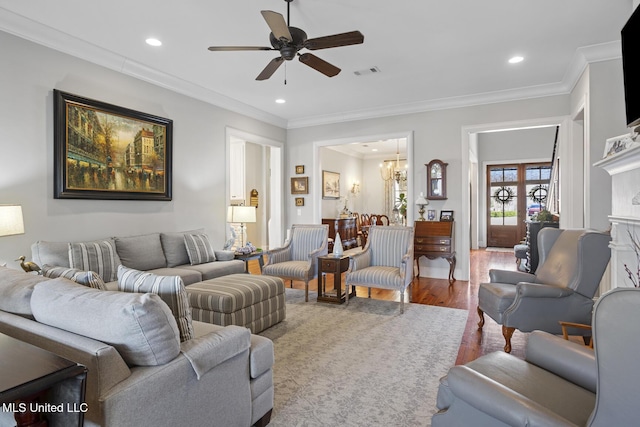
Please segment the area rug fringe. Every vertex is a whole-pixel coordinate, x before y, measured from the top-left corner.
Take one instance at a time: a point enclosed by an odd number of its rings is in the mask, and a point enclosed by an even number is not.
[[[260,334],[274,340],[275,354],[274,379],[275,393],[274,412],[270,427],[307,426],[429,426],[435,406],[439,380],[455,362],[468,314],[466,310],[462,310],[416,304],[405,304],[405,314],[399,314],[399,302],[362,298],[351,299],[349,306],[314,302],[315,293],[309,294],[310,302],[304,303],[304,291],[295,289],[287,289],[287,319]]]

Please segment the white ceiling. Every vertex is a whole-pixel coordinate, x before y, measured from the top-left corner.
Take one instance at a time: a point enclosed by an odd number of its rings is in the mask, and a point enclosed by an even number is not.
[[[291,4],[291,25],[302,28],[310,38],[357,30],[365,34],[364,44],[314,51],[315,55],[343,69],[339,75],[329,78],[297,61],[287,62],[268,81],[256,81],[255,77],[277,53],[272,51],[231,52],[208,52],[207,47],[213,45],[238,45],[269,46],[269,29],[259,10],[272,10],[286,15],[286,3],[282,0],[184,0],[177,2],[146,0],[114,0],[99,2],[79,0],[0,0],[0,29],[88,60],[280,126],[293,127],[464,105],[569,92],[587,61],[619,57],[619,32],[632,11],[632,0],[420,0],[398,1],[366,0],[294,0]],[[380,73],[357,77],[353,72],[376,66]],[[149,47],[143,40],[154,36],[164,42],[160,48]],[[522,55],[526,60],[512,66],[506,62],[512,55]],[[283,97],[288,101],[281,106],[273,101]]]

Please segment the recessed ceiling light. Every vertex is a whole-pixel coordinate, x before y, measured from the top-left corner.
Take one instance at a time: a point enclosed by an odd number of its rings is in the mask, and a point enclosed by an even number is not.
[[[515,56],[511,58],[507,61],[511,64],[515,64],[523,61],[525,59],[521,56]]]
[[[277,99],[274,101],[279,104],[283,104],[286,103],[286,100],[281,98]]]
[[[157,47],[162,45],[162,43],[160,40],[153,38],[149,38],[145,40],[147,44],[148,44],[152,46]]]
[[[377,152],[379,150],[377,148],[373,148],[372,150],[373,152]]]

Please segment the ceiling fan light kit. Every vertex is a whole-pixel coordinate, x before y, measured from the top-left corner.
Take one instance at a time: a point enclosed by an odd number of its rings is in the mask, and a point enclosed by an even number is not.
[[[275,50],[279,51],[281,55],[271,60],[255,80],[265,80],[270,78],[285,60],[289,61],[298,56],[300,62],[331,78],[340,73],[341,69],[310,53],[299,53],[301,49],[315,50],[360,44],[364,42],[364,35],[359,31],[354,31],[309,39],[303,30],[289,25],[290,0],[284,0],[287,4],[287,22],[281,14],[270,10],[260,11],[271,31],[269,36],[271,47],[251,46],[212,46],[207,49],[213,51],[252,51]]]

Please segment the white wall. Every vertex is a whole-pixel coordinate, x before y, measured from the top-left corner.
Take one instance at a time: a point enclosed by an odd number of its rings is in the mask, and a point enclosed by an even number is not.
[[[229,126],[279,141],[285,141],[285,130],[158,87],[7,34],[0,31],[0,45],[2,49],[2,66],[0,72],[0,204],[22,204],[25,219],[25,235],[0,237],[0,264],[6,262],[9,267],[19,268],[13,260],[22,255],[30,256],[30,244],[37,240],[68,241],[137,234],[159,231],[173,231],[204,227],[217,247],[221,247],[225,240],[226,212],[225,127]],[[170,119],[174,122],[173,147],[173,200],[169,202],[133,201],[53,200],[53,88]]]
[[[343,207],[342,197],[348,197],[347,208],[354,212],[360,212],[361,206],[361,197],[354,198],[350,192],[352,185],[355,181],[362,183],[363,179],[362,175],[363,161],[362,159],[342,153],[326,147],[321,147],[319,151],[320,157],[320,169],[338,173],[340,174],[340,191],[341,199],[336,200],[334,199],[321,200],[321,210],[322,218],[337,218],[339,214],[338,206]],[[309,173],[311,172],[312,168],[310,168]],[[322,185],[321,181],[318,185]]]

